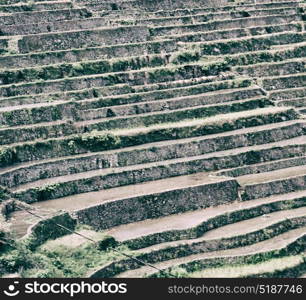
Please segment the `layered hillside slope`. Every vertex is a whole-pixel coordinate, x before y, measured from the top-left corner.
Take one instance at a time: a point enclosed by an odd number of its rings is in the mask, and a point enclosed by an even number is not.
[[[27,241],[31,251],[60,244],[72,249],[84,246],[86,241],[57,225],[62,225],[72,230],[87,226],[85,232],[99,241],[101,234],[113,237],[116,245],[128,250],[130,254],[166,272],[139,264],[137,260],[115,257],[87,268],[82,275],[104,277],[180,276],[206,277],[225,276],[285,276],[296,277],[306,273],[305,257],[306,237],[306,123],[306,59],[305,2],[297,0],[200,0],[196,1],[118,0],[109,1],[87,0],[38,1],[0,0],[0,189],[3,235],[13,233],[16,238]],[[8,268],[4,273],[17,272]],[[106,252],[100,248],[101,258]]]

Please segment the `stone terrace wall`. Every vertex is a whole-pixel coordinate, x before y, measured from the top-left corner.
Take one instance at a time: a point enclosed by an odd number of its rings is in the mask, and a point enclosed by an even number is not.
[[[106,229],[115,226],[139,221],[151,218],[156,218],[177,213],[187,212],[186,211],[228,203],[235,201],[238,197],[238,184],[236,180],[226,180],[221,182],[200,186],[174,190],[148,195],[113,201],[108,202],[100,205],[86,208],[76,212],[77,218],[81,223],[93,226],[96,229]]]

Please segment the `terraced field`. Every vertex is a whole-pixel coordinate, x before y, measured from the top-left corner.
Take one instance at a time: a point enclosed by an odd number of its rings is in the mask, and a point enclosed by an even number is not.
[[[305,0],[184,0],[169,1],[123,0],[101,1],[97,0],[47,1],[0,0],[0,203],[1,207],[0,254],[0,276],[54,277],[65,276],[116,277],[301,277],[306,275],[306,61]],[[26,267],[20,264],[21,257],[29,260]],[[92,245],[86,237],[98,242]]]

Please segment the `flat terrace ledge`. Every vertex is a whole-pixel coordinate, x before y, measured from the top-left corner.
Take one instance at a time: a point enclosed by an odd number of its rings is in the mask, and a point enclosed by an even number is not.
[[[71,203],[70,210],[77,218],[80,223],[90,225],[97,230],[105,229],[122,224],[179,213],[191,210],[196,210],[207,207],[219,205],[232,202],[238,200],[238,192],[239,186],[236,180],[228,177],[219,177],[213,176],[208,173],[198,173],[190,175],[174,177],[150,182],[95,192],[86,193],[49,201],[48,206],[58,205],[59,201],[65,205],[65,208],[69,210],[69,202]],[[46,204],[45,201],[36,205],[40,206]]]

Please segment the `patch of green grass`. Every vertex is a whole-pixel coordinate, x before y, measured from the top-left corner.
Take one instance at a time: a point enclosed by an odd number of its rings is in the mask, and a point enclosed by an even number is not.
[[[96,245],[90,242],[83,243],[77,246],[54,243],[56,240],[47,242],[34,250],[30,250],[27,240],[20,241],[11,239],[10,243],[13,247],[6,247],[1,249],[0,258],[0,275],[16,273],[21,277],[40,278],[54,278],[73,277],[77,278],[86,276],[95,269],[105,264],[125,258],[125,256],[119,254],[112,249],[115,249],[130,255],[134,253],[125,246],[115,243],[111,243],[111,237],[103,235],[102,238],[100,233],[96,231],[96,239],[99,239]],[[83,227],[77,226],[78,231]]]
[[[193,62],[198,61],[200,58],[200,52],[198,51],[181,51],[183,52],[176,53],[174,57],[171,58],[171,63],[176,64],[181,64]]]
[[[234,266],[228,265],[218,268],[210,268],[188,274],[189,277],[198,278],[215,278],[222,277],[220,278],[246,277],[254,275],[259,275],[262,273],[272,273],[277,271],[281,271],[287,268],[291,268],[303,263],[303,255],[297,255],[295,256],[289,256],[280,258],[272,259],[268,261],[262,262],[256,264],[236,265]]]
[[[102,252],[97,245],[91,244],[88,245],[84,245],[73,249],[73,248],[65,246],[60,246],[50,249],[46,249],[44,248],[38,249],[35,255],[42,257],[45,263],[44,269],[36,266],[25,270],[21,273],[22,277],[36,277],[40,278],[57,277],[74,277],[74,278],[87,276],[89,272],[102,265],[125,257],[110,249]],[[123,246],[122,246],[115,248],[125,253],[132,254],[130,250]]]
[[[29,250],[24,242],[18,242],[11,239],[8,247],[1,253],[0,258],[0,275],[12,273],[22,272],[24,270],[34,268],[44,269],[48,266],[49,262],[46,257],[42,257],[39,253],[34,253]]]

